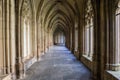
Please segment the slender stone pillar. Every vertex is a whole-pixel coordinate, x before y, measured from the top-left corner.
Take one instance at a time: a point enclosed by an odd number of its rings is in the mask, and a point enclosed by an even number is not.
[[[37,53],[36,57],[37,55],[37,60],[39,60],[41,51],[41,32],[40,34],[41,30],[41,26],[39,22],[37,24],[37,36],[36,34],[37,38]]]
[[[3,22],[4,24],[3,19],[3,12],[4,8],[3,5],[3,1],[1,0],[0,3],[0,45],[1,43],[0,48],[0,75],[3,75],[4,73],[4,39],[5,39],[3,35],[5,35],[3,33],[4,29],[3,26],[4,28],[3,24],[4,26]]]
[[[114,1],[108,1],[108,5],[109,3],[108,8],[108,9],[107,13],[108,11],[107,16],[109,17],[107,17],[109,21],[107,22],[110,22],[106,25],[108,25],[107,30],[109,30],[108,33],[107,37],[108,35],[107,39],[109,42],[107,45],[108,48],[107,53],[107,59],[108,57],[107,62],[107,69],[110,70],[116,71],[120,70],[120,60],[119,62],[120,56],[119,58],[120,52],[119,54],[117,45],[119,45],[117,42],[118,37],[116,32],[117,32],[116,28],[117,29],[116,21],[115,23],[116,19],[116,15],[115,17],[116,12],[115,5],[113,5],[114,3]]]
[[[23,65],[21,51],[21,41],[20,43],[21,38],[21,34],[20,31],[21,33],[20,22],[20,16],[19,12],[20,14],[19,9],[19,0],[15,0],[15,15],[16,13],[15,18],[15,23],[16,33],[15,37],[16,35],[16,66],[15,64],[16,70],[16,78],[18,79],[23,78],[24,74],[24,70]]]
[[[6,70],[6,74],[9,74],[10,72],[10,21],[9,23],[10,19],[10,12],[9,14],[10,10],[9,7],[10,7],[9,3],[10,5],[9,1],[10,2],[9,0],[6,1],[5,2],[5,57],[6,61],[5,64]]]

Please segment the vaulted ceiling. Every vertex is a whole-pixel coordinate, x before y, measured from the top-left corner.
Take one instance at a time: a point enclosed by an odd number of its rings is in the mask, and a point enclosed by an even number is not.
[[[79,6],[83,4],[83,0],[33,0],[34,6],[35,4],[36,19],[37,23],[40,23],[40,25],[45,27],[45,29],[50,29],[53,33],[57,27],[58,26],[66,32],[68,31],[66,30],[72,29],[72,28],[75,24],[76,19],[79,18],[80,14],[80,13],[82,10],[83,9]]]

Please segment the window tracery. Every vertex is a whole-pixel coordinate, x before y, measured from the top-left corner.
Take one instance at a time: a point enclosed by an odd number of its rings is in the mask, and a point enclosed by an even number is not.
[[[93,34],[94,36],[94,14],[93,7],[91,1],[92,0],[88,0],[87,4],[85,5],[87,6],[85,10],[85,54],[86,56],[91,58],[92,60],[93,52],[93,47],[94,43],[93,45],[94,38]]]
[[[25,58],[29,58],[28,55],[29,57],[31,50],[30,52],[31,48],[31,44],[30,46],[31,39],[30,39],[32,35],[31,34],[31,26],[29,26],[33,24],[31,24],[32,22],[32,11],[30,3],[30,0],[24,0],[22,8],[22,15],[21,13],[22,17],[21,22],[22,22],[22,26],[23,34],[22,32],[23,36],[22,39],[23,37],[23,44],[24,42],[23,47],[23,57]]]

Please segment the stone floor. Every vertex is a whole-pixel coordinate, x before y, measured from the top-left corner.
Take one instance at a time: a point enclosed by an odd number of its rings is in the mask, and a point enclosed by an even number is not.
[[[63,46],[55,46],[51,47],[49,51],[42,56],[40,61],[38,62],[37,62],[30,67],[31,68],[27,70],[25,79],[23,80],[91,80],[90,77],[91,75],[89,70],[80,62],[74,57],[68,49]]]

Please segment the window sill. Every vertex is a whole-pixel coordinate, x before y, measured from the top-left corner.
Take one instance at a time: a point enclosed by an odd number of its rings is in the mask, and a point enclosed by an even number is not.
[[[88,60],[92,62],[92,58],[87,56],[88,55],[83,55],[83,57],[84,57]]]
[[[107,70],[107,73],[111,75],[117,79],[120,80],[120,71],[113,71]]]

